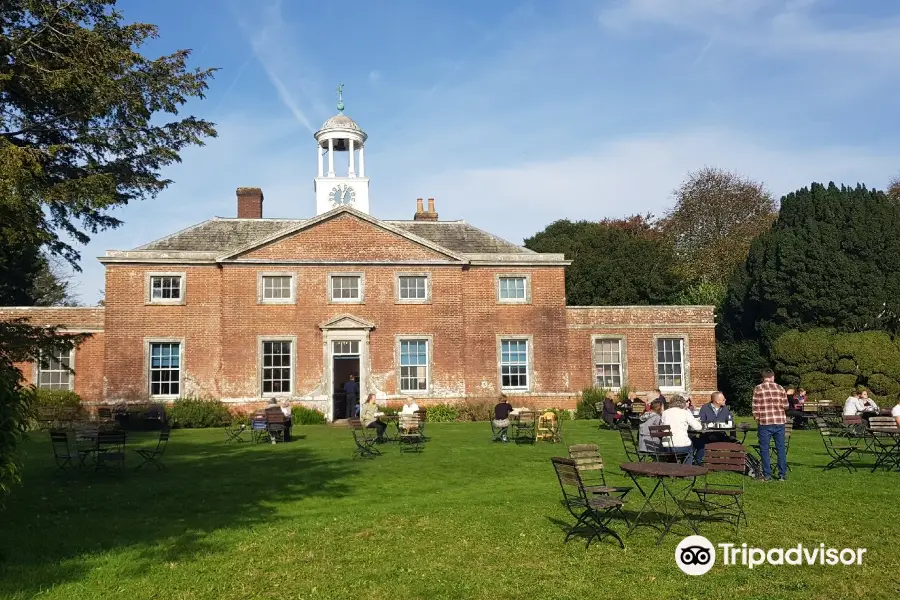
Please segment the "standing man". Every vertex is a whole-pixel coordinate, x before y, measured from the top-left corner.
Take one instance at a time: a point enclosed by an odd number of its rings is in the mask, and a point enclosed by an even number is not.
[[[788,406],[787,395],[783,387],[774,382],[774,371],[767,369],[762,372],[762,382],[754,388],[752,404],[752,413],[758,424],[758,437],[762,462],[764,481],[771,481],[771,464],[770,441],[774,436],[779,474],[778,481],[785,481],[787,469],[785,441],[785,434],[786,410]]]
[[[344,384],[344,390],[346,398],[346,406],[347,418],[353,418],[358,401],[359,395],[359,384],[355,380],[355,376],[351,374],[348,381]]]

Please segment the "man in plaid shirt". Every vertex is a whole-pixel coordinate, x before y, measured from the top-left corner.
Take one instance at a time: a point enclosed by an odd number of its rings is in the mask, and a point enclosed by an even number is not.
[[[787,468],[786,458],[785,435],[786,410],[789,406],[785,389],[774,381],[774,372],[768,369],[762,372],[762,383],[756,386],[754,390],[752,404],[752,413],[758,424],[758,437],[762,462],[764,481],[771,481],[771,466],[770,441],[774,436],[779,473],[778,480],[785,481]]]

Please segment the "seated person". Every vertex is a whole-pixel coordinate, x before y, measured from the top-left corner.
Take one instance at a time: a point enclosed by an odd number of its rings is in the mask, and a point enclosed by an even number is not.
[[[649,410],[640,417],[638,452],[656,453],[661,451],[661,440],[650,435],[650,427],[662,425],[663,404],[658,398],[651,401]]]
[[[898,397],[897,404],[893,407],[891,411],[891,415],[895,420],[895,424],[900,428],[900,397]]]
[[[864,412],[864,408],[863,404],[860,400],[860,393],[855,389],[847,399],[846,399],[843,411],[843,416],[854,416],[862,414]]]
[[[503,442],[507,442],[507,432],[510,425],[509,416],[513,409],[506,396],[502,394],[494,408],[493,425],[500,430],[499,432],[500,438]]]
[[[805,401],[805,394],[804,390],[800,389],[796,391],[792,388],[786,390],[788,401],[788,408],[786,411],[786,415],[793,418],[793,428],[797,429],[802,428],[804,423],[802,406]]]
[[[684,464],[692,464],[693,447],[687,430],[702,431],[702,423],[686,409],[686,402],[684,398],[678,397],[670,402],[670,407],[662,412],[662,425],[669,425],[671,432],[671,438],[663,439],[663,447],[676,454],[685,454]]]
[[[370,393],[367,398],[361,409],[361,421],[364,427],[369,428],[375,428],[377,431],[376,441],[383,442],[384,440],[383,436],[387,426],[384,422],[380,421],[376,416],[378,409],[375,403],[375,393]]]
[[[635,397],[636,399],[636,395],[634,392],[630,392],[626,398],[619,405],[620,410],[622,414],[626,416],[631,413],[632,408]]]
[[[701,406],[699,414],[699,420],[701,424],[720,423],[733,423],[733,418],[728,407],[724,395],[720,392],[713,392],[710,397],[710,402]],[[737,442],[736,438],[723,431],[710,430],[704,433],[695,440],[693,445],[695,449],[695,461],[701,464],[705,451],[705,444],[719,442]]]
[[[419,410],[419,406],[418,406],[413,399],[408,404],[404,404],[403,408],[401,410],[401,414],[411,414]]]
[[[291,405],[289,401],[283,401],[281,405],[281,409],[286,418],[289,420],[292,418],[292,409]]]
[[[603,403],[602,418],[610,427],[615,427],[618,422],[622,417],[621,413],[617,411],[615,400],[615,394],[612,392],[608,392]]]
[[[879,414],[880,408],[874,400],[869,397],[867,389],[860,392],[860,397],[859,399],[862,404],[863,408],[863,413]]]
[[[667,409],[668,407],[668,401],[666,397],[662,394],[661,390],[655,388],[654,392],[656,396],[656,400],[657,399],[661,401],[663,406],[663,410]]]

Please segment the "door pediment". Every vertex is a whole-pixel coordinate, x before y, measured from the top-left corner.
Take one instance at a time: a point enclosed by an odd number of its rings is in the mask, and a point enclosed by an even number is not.
[[[375,328],[375,324],[363,319],[347,313],[336,316],[324,322],[319,325],[320,329],[325,330],[340,330],[361,329],[370,330]]]

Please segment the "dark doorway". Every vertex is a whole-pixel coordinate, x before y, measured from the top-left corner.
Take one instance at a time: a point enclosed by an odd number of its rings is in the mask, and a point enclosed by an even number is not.
[[[359,355],[338,355],[333,357],[333,420],[349,418],[355,415],[355,406],[348,406],[348,401],[347,396],[344,390],[344,384],[348,382],[351,374],[359,381]],[[358,403],[360,399],[356,398],[355,402]]]

